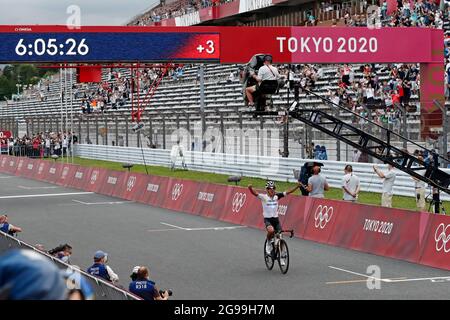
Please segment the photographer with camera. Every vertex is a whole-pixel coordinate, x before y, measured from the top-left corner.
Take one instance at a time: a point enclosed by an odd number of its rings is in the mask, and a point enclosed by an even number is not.
[[[309,196],[317,198],[324,198],[324,192],[329,190],[329,186],[327,181],[325,177],[321,175],[320,176],[321,169],[319,165],[315,165],[313,168],[313,174],[308,180],[308,184],[305,190],[309,192]]]
[[[131,276],[132,281],[129,286],[129,291],[145,300],[149,301],[158,300],[167,300],[172,294],[172,290],[167,290],[163,291],[158,289],[155,283],[149,279],[149,270],[146,266],[142,266],[138,268],[136,273],[136,267],[135,267]]]
[[[0,231],[4,232],[10,235],[13,235],[19,232],[22,232],[22,229],[19,227],[13,225],[8,222],[8,216],[6,215],[0,215]]]

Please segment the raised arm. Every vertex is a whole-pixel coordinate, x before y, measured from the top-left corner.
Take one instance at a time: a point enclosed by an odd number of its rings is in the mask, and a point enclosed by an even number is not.
[[[385,178],[384,174],[380,171],[378,169],[376,166],[373,166],[375,174],[376,172],[377,174],[380,178]]]
[[[286,195],[290,194],[294,192],[299,188],[300,188],[301,184],[300,183],[296,183],[298,184],[294,187],[286,191]]]
[[[254,191],[254,190],[251,184],[249,184],[248,187],[249,190],[253,195],[257,197],[258,195],[258,193]]]

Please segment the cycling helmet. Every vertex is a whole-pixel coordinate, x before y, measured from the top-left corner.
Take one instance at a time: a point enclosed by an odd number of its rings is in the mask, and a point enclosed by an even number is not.
[[[270,180],[268,181],[267,181],[266,185],[266,189],[275,189],[276,187],[275,183],[273,183],[275,182]]]

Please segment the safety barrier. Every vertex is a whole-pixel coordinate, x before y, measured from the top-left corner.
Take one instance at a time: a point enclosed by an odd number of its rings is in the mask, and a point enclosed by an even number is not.
[[[239,175],[268,179],[288,181],[294,182],[293,170],[299,170],[304,163],[315,160],[305,159],[259,156],[187,151],[184,154],[186,163],[189,169],[194,170],[224,174]],[[125,147],[80,144],[75,146],[75,155],[84,158],[138,164],[144,164],[142,153],[144,153],[146,164],[171,167],[170,150],[158,149],[144,149]],[[323,172],[332,187],[341,188],[344,168],[346,164],[352,164],[354,173],[360,178],[361,190],[370,192],[381,193],[383,183],[373,171],[373,164],[332,161],[318,161],[324,163]],[[394,195],[415,197],[414,181],[409,175],[398,170],[394,188]],[[441,199],[450,201],[450,195],[442,194]],[[386,169],[385,165],[377,164],[382,170]],[[179,157],[177,165],[181,166],[181,161]],[[448,169],[443,170],[450,173]]]
[[[279,215],[285,229],[295,229],[295,236],[301,238],[327,244],[450,270],[450,238],[450,217],[421,212],[350,203],[342,201],[296,196],[290,196],[280,200]],[[130,172],[120,172],[94,168],[85,168],[68,164],[58,166],[46,164],[42,166],[43,160],[13,158],[8,156],[0,156],[0,172],[32,177],[44,181],[52,181],[65,186],[99,193],[160,207],[260,229],[264,228],[259,201],[246,188],[208,183],[201,183],[182,179],[153,176]],[[60,176],[53,177],[51,171]],[[26,171],[35,171],[34,175]]]
[[[75,274],[83,276],[88,282],[93,290],[94,294],[96,300],[140,300],[140,298],[101,279],[92,276],[84,271],[76,269],[56,258],[18,239],[0,231],[0,255],[10,249],[25,249],[32,250],[50,259],[60,269],[64,271],[69,270],[71,274],[75,271]],[[76,281],[73,285],[77,286],[77,276],[72,278]],[[78,284],[79,286],[79,279]]]

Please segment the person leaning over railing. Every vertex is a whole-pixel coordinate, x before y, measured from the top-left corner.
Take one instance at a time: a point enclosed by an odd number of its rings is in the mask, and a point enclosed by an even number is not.
[[[159,290],[154,282],[150,280],[149,275],[149,269],[144,266],[139,267],[135,267],[131,276],[132,277],[132,281],[129,286],[129,291],[145,300],[151,301],[156,300],[168,300],[171,291],[167,290],[163,291]]]
[[[94,258],[94,264],[90,267],[87,270],[88,273],[94,276],[96,276],[104,279],[108,281],[113,283],[117,283],[119,280],[119,278],[108,265],[106,265],[107,259],[108,261],[107,253],[104,252],[99,250],[95,253]]]
[[[8,216],[6,215],[0,215],[0,231],[12,235],[16,234],[14,233],[22,232],[22,229],[19,227],[13,225],[8,222]]]

